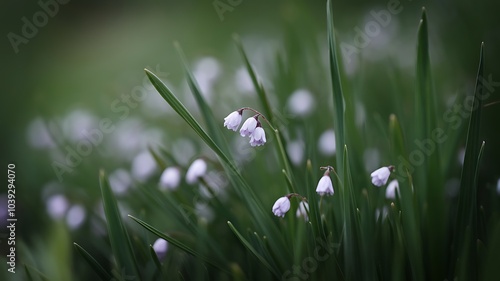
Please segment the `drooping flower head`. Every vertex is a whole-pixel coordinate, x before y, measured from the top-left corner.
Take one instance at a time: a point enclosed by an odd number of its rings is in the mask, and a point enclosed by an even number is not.
[[[265,144],[266,140],[265,132],[263,128],[259,125],[261,124],[259,122],[258,126],[253,132],[250,136],[250,142],[251,146],[260,146],[264,144]]]
[[[258,115],[255,115],[255,116],[248,118],[243,124],[240,130],[240,133],[242,137],[251,136],[251,135],[257,127],[259,123],[258,120]]]
[[[272,208],[273,214],[279,217],[284,217],[287,211],[288,212],[290,208],[290,201],[288,196],[282,196],[284,197],[280,197],[274,204]]]
[[[242,119],[242,110],[238,110],[231,113],[226,117],[224,119],[224,126],[231,130],[236,131],[237,131]]]
[[[394,169],[394,166],[388,166],[386,167],[382,167],[378,169],[371,173],[372,182],[375,186],[379,186],[379,187],[386,184],[389,177],[391,173]]]
[[[161,261],[165,258],[167,250],[168,250],[168,242],[165,240],[161,238],[159,238],[154,242],[153,246],[152,246],[159,260]]]
[[[330,171],[333,171],[333,167],[329,166],[327,167],[322,167],[322,169],[326,169],[325,173],[324,174],[318,183],[316,190],[316,191],[320,196],[329,195],[333,195],[334,193],[333,185],[331,179],[329,175]]]

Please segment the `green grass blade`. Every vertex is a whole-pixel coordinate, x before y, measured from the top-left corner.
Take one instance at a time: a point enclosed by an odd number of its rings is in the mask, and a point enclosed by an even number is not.
[[[264,109],[264,113],[267,118],[273,123],[276,121],[268,98],[263,87],[256,74],[247,56],[240,39],[237,35],[234,35],[234,40],[237,47],[244,61],[245,65],[253,83],[256,90],[259,98]]]
[[[97,275],[104,281],[111,280],[112,276],[99,264],[95,258],[78,244],[76,242],[74,243],[73,243],[76,250],[87,262]]]
[[[336,147],[344,148],[345,142],[345,123],[344,116],[345,112],[344,105],[344,99],[342,89],[339,67],[338,57],[336,49],[335,29],[333,19],[333,9],[332,0],[327,0],[327,17],[328,39],[329,51],[330,73],[333,93],[334,113],[334,117],[333,121],[336,140]],[[336,157],[337,169],[340,176],[344,176],[343,167],[343,149],[338,149]]]
[[[30,266],[25,264],[24,266],[26,273],[30,279],[30,280],[34,280],[32,272],[36,273],[41,280],[46,281],[50,281],[50,279],[45,275],[38,270]]]
[[[210,257],[206,256],[171,236],[164,233],[160,231],[156,228],[147,223],[142,220],[131,215],[128,215],[129,217],[147,230],[159,237],[164,239],[173,245],[177,246],[180,249],[189,254],[194,256],[211,265],[222,270],[227,273],[229,273],[228,269],[217,261]]]
[[[271,266],[267,260],[252,246],[249,241],[244,238],[236,229],[233,224],[229,221],[227,223],[230,228],[233,232],[247,249],[266,267],[279,279],[281,277],[279,273],[275,268]]]
[[[206,124],[208,132],[216,144],[227,153],[229,152],[227,148],[227,144],[222,136],[222,133],[220,129],[220,125],[222,122],[222,120],[218,121],[215,119],[213,113],[202,94],[199,86],[193,74],[190,70],[187,63],[184,53],[178,42],[173,45],[175,45],[184,67],[187,78],[188,85],[192,92],[199,107]]]
[[[477,176],[482,147],[479,137],[479,133],[481,120],[481,114],[483,103],[482,99],[484,88],[483,82],[484,66],[484,56],[483,52],[484,44],[481,44],[479,64],[476,81],[473,103],[470,116],[465,149],[465,153],[461,177],[457,215],[454,242],[454,249],[459,253],[463,251],[462,249],[471,249],[466,256],[460,257],[462,261],[466,261],[468,265],[468,270],[466,273],[467,279],[472,280],[477,279],[477,261],[476,256],[475,245],[477,237]],[[464,231],[470,227],[471,232],[469,237],[463,234]],[[453,267],[449,274],[453,276],[456,270]],[[458,258],[458,255],[453,256]]]
[[[127,276],[135,276],[135,278],[140,278],[136,260],[133,253],[132,247],[128,233],[122,221],[116,199],[111,189],[105,173],[101,169],[100,176],[100,183],[104,210],[107,222],[108,233],[111,246],[118,270]]]
[[[164,276],[164,274],[162,268],[161,262],[160,262],[156,253],[152,245],[149,246],[149,247],[151,258],[152,258],[160,276]]]

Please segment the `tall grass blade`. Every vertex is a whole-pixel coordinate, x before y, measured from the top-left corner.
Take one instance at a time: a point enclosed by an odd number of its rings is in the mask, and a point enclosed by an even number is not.
[[[483,82],[484,72],[484,45],[482,42],[480,52],[479,65],[477,75],[473,102],[467,135],[464,160],[462,170],[457,214],[454,240],[453,247],[457,253],[466,252],[466,255],[460,257],[461,261],[468,264],[467,272],[465,277],[469,280],[473,280],[477,279],[477,254],[475,250],[476,241],[478,237],[477,232],[477,176],[482,146],[479,133],[481,120],[481,114],[483,103],[482,99],[484,88]],[[464,235],[465,229],[470,229],[470,235]],[[453,268],[449,273],[452,277],[455,273],[455,268]],[[458,257],[458,255],[453,255],[453,257]],[[458,261],[452,261],[453,264]],[[463,249],[470,249],[468,251]]]
[[[136,278],[140,278],[137,263],[134,256],[128,232],[123,224],[116,200],[110,186],[104,171],[101,170],[100,175],[100,183],[104,210],[107,223],[108,232],[110,243],[116,263],[117,269],[121,273],[126,276],[132,276]]]
[[[76,250],[87,262],[97,275],[104,281],[111,280],[112,276],[100,265],[94,257],[78,244],[76,242],[74,243],[73,243]]]
[[[344,116],[345,112],[344,105],[344,99],[342,89],[337,52],[336,47],[335,31],[333,19],[333,9],[332,0],[327,0],[327,18],[328,40],[329,51],[330,73],[333,93],[334,113],[334,117],[333,121],[336,139],[336,147],[343,148],[345,144],[345,123]],[[336,157],[337,168],[340,176],[344,176],[343,167],[343,149],[338,149]]]

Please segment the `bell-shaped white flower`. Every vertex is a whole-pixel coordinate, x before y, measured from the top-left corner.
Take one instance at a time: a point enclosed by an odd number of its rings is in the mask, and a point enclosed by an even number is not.
[[[325,174],[320,180],[318,183],[316,190],[316,191],[320,196],[329,195],[333,195],[334,193],[333,185],[331,180],[329,176]]]
[[[169,189],[173,190],[177,188],[180,182],[181,178],[181,174],[179,169],[175,167],[169,167],[164,170],[160,178],[160,187],[163,189]]]
[[[257,128],[258,122],[255,116],[247,119],[243,124],[240,130],[240,133],[242,137],[250,136],[255,130]]]
[[[306,220],[304,221],[308,221],[308,217],[309,207],[308,203],[306,201],[302,201],[299,203],[299,207],[297,208],[296,215],[298,218],[302,217]]]
[[[400,190],[399,189],[399,184],[397,180],[395,179],[389,183],[389,184],[386,189],[385,197],[388,199],[395,199],[396,197],[396,189]]]
[[[288,197],[286,196],[279,198],[274,204],[272,208],[273,214],[279,217],[284,217],[285,213],[289,211],[290,207],[290,201]]]
[[[263,128],[261,127],[257,127],[253,132],[250,137],[250,142],[251,146],[260,146],[264,144],[265,144],[266,140],[265,132]]]
[[[167,251],[168,249],[168,242],[165,240],[161,238],[159,238],[154,242],[153,246],[152,246],[157,256],[160,261],[164,259]]]
[[[196,159],[191,165],[188,169],[187,173],[186,174],[186,182],[189,184],[193,184],[197,182],[199,178],[205,175],[207,169],[207,165],[205,161],[201,159]]]
[[[392,169],[393,169],[393,166],[390,166],[386,167],[382,167],[378,169],[371,173],[372,183],[376,186],[381,186],[386,184],[389,177]]]
[[[242,119],[242,113],[239,111],[235,111],[231,113],[226,117],[224,119],[224,126],[231,130],[236,131],[237,131]]]

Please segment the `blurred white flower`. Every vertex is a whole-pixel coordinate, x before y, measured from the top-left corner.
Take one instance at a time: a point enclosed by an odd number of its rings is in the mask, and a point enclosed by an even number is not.
[[[132,163],[132,176],[139,181],[143,182],[148,180],[151,175],[155,172],[157,166],[155,161],[151,154],[147,151],[143,151],[135,157]]]
[[[260,146],[264,144],[265,144],[266,140],[265,132],[262,127],[257,127],[253,132],[250,137],[250,142],[251,146]]]
[[[335,154],[336,152],[336,147],[335,134],[333,130],[328,130],[324,132],[323,132],[320,137],[318,142],[318,146],[321,153],[326,156],[331,156]]]
[[[240,130],[240,133],[242,137],[250,136],[254,131],[256,128],[258,124],[258,122],[256,118],[254,117],[250,117],[244,122]]]
[[[165,240],[161,238],[159,238],[154,242],[153,246],[152,246],[159,260],[161,261],[165,258],[168,248],[168,242]]]
[[[393,166],[388,166],[390,167],[382,167],[378,169],[371,173],[372,182],[375,186],[379,186],[379,187],[386,184],[391,172],[392,168],[391,167]]]
[[[500,196],[500,177],[499,180],[497,182],[497,192]]]
[[[32,147],[41,149],[46,148],[53,148],[57,146],[53,139],[51,134],[44,121],[41,117],[37,117],[28,125],[27,134],[27,138],[29,143]]]
[[[323,175],[319,182],[318,183],[316,190],[316,191],[320,196],[329,195],[333,195],[334,193],[333,185],[329,175]]]
[[[298,209],[297,207],[296,215],[298,218],[302,217],[306,220],[304,221],[308,221],[308,217],[309,207],[308,203],[305,201],[301,201],[299,204]]]
[[[53,195],[49,197],[46,201],[46,208],[49,215],[52,219],[61,219],[65,214],[69,206],[69,203],[65,196],[60,194],[56,194],[58,195]]]
[[[201,93],[209,104],[212,100],[213,88],[214,84],[216,80],[220,74],[220,65],[218,61],[214,58],[210,57],[205,57],[197,61],[194,67],[193,74],[200,89]]]
[[[284,217],[287,211],[288,212],[290,208],[290,201],[288,197],[284,196],[285,197],[280,197],[274,204],[272,208],[272,212],[275,213],[273,214],[279,217]]]
[[[86,212],[83,206],[79,205],[73,205],[68,211],[66,215],[66,222],[69,228],[71,229],[75,229],[79,228],[84,221],[86,217]]]
[[[96,117],[86,111],[82,110],[75,110],[70,113],[63,121],[62,125],[62,129],[65,136],[70,140],[75,142],[81,140],[86,139],[89,132],[98,128],[98,123]]]
[[[388,184],[388,185],[386,189],[385,197],[388,199],[395,199],[396,197],[396,189],[400,190],[399,189],[399,184],[397,180],[395,179]]]
[[[287,143],[287,152],[292,163],[296,165],[298,165],[303,161],[304,155],[304,145],[303,141],[299,140],[294,140],[296,141],[291,141]]]
[[[287,101],[287,105],[291,112],[292,113],[301,116],[306,116],[310,114],[314,110],[315,106],[315,101],[312,95],[309,90],[303,89],[298,89],[292,93]]]
[[[128,190],[132,183],[132,179],[130,175],[126,170],[122,169],[117,169],[109,175],[108,179],[111,187],[114,193],[120,195],[120,194],[124,194]]]
[[[160,188],[166,190],[164,189],[169,189],[174,190],[178,187],[181,179],[181,174],[179,168],[175,167],[167,167],[163,172],[160,178]]]
[[[235,84],[237,89],[244,94],[250,94],[254,92],[254,85],[252,80],[246,68],[247,67],[242,66],[236,71],[235,76]]]
[[[242,115],[240,111],[235,111],[231,113],[226,117],[224,118],[225,122],[224,121],[224,126],[231,130],[235,131],[236,132],[240,124],[242,119]]]
[[[199,178],[205,175],[207,169],[207,165],[205,161],[202,159],[196,159],[191,165],[188,169],[187,173],[186,174],[186,182],[189,184],[193,184],[197,182]]]

